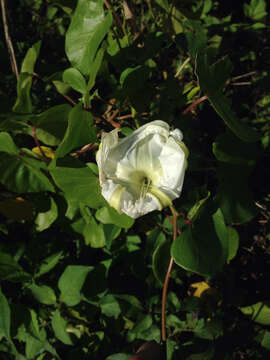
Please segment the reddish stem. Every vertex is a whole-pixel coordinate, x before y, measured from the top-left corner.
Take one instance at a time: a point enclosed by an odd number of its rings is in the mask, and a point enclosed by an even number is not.
[[[35,143],[43,157],[46,159],[48,159],[45,154],[41,146],[40,145],[39,141],[37,137],[36,131],[36,127],[34,126],[32,126],[33,134],[33,136]]]
[[[202,102],[206,100],[207,99],[209,98],[206,95],[196,100],[190,105],[182,112],[182,115],[185,115],[198,105]]]

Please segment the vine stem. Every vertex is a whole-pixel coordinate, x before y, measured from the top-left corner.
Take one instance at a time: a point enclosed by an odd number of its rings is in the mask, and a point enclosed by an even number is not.
[[[2,17],[4,30],[5,38],[8,49],[10,56],[11,67],[14,74],[15,74],[17,80],[18,82],[19,74],[16,59],[13,46],[10,35],[9,34],[7,18],[6,13],[6,7],[5,0],[1,0]]]
[[[35,143],[39,150],[42,156],[47,160],[48,160],[48,159],[43,150],[41,146],[40,145],[39,141],[37,137],[36,128],[35,126],[32,126],[33,134],[33,136]]]
[[[169,264],[165,278],[163,287],[162,298],[161,319],[161,325],[162,341],[165,342],[167,337],[166,332],[166,301],[167,297],[168,285],[173,266],[174,262],[173,258],[171,258]],[[173,240],[174,242],[177,237],[178,230],[177,226],[177,222],[178,214],[177,212],[171,204],[170,208],[172,213],[173,219]]]

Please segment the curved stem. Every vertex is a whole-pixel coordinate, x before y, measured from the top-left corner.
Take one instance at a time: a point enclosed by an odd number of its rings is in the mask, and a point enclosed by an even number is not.
[[[5,38],[7,46],[10,56],[11,67],[14,74],[15,74],[17,80],[18,82],[19,74],[16,59],[13,46],[10,35],[9,34],[7,18],[6,13],[6,5],[5,0],[1,0],[2,17],[4,30]]]
[[[162,298],[161,320],[161,322],[162,341],[165,342],[167,337],[166,334],[166,303],[168,287],[169,280],[173,266],[174,262],[173,258],[171,258],[165,278],[163,287]],[[178,230],[177,227],[177,219],[178,215],[176,211],[172,205],[170,207],[173,217],[173,242],[177,237]]]

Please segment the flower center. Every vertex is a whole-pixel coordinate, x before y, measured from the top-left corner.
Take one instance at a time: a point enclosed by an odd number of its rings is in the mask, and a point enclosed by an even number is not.
[[[142,179],[140,186],[140,198],[143,198],[144,199],[146,195],[149,191],[151,189],[151,185],[152,183],[151,179],[146,176],[145,175]]]

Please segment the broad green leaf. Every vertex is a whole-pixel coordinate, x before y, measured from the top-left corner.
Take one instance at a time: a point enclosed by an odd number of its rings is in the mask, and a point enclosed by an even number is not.
[[[236,229],[232,227],[227,227],[228,235],[229,246],[228,251],[228,256],[227,260],[228,264],[236,255],[239,247],[239,237],[238,233]]]
[[[261,342],[261,346],[262,346],[267,349],[270,350],[270,332],[266,330],[265,330],[263,338]]]
[[[6,298],[0,288],[0,331],[0,335],[2,335],[6,337],[8,339],[10,339],[10,308]]]
[[[223,163],[219,166],[218,171],[219,186],[217,193],[217,200],[227,223],[244,223],[249,221],[256,215],[257,211],[252,198],[252,195],[248,187],[248,177],[250,172],[250,168],[246,166],[236,165],[232,165]]]
[[[82,203],[87,205],[92,208],[97,208],[105,204],[105,201],[101,194],[101,191],[98,178],[88,167],[56,167],[55,169],[50,171],[53,178],[58,187],[65,193],[66,197],[70,200],[75,200]]]
[[[13,107],[13,111],[19,113],[32,113],[32,104],[30,94],[32,83],[32,74],[34,70],[34,67],[40,51],[41,41],[36,42],[27,52],[22,64],[21,70],[19,75],[19,79],[17,85],[17,98],[15,103]]]
[[[36,129],[36,133],[39,140],[46,144],[51,146],[55,146],[59,144],[63,138],[68,125],[68,115],[72,108],[69,104],[63,104],[54,106],[47,110],[37,115],[31,116],[31,122],[35,125]],[[34,133],[31,131],[31,136]]]
[[[50,199],[50,203],[51,205],[49,210],[45,212],[39,212],[35,220],[36,228],[36,230],[41,232],[42,231],[49,228],[53,222],[57,219],[58,215],[58,209],[56,204],[53,198],[51,196]]]
[[[185,230],[177,238],[173,243],[171,249],[171,255],[177,264],[187,270],[207,276],[211,276],[220,271],[227,260],[227,255],[228,251],[226,241],[226,236],[223,219],[217,218],[218,212],[211,216],[210,214],[210,210],[207,206],[199,219]]]
[[[270,308],[268,303],[260,302],[257,303],[249,306],[238,308],[246,315],[247,315],[251,316],[251,319],[257,323],[264,325],[270,325]]]
[[[11,255],[6,253],[0,252],[0,280],[4,280],[14,282],[24,282],[22,281],[30,280],[31,278],[30,274],[24,272],[22,267],[15,261]]]
[[[94,248],[100,248],[105,246],[106,242],[103,228],[102,224],[98,224],[95,220],[94,217],[90,217],[88,221],[84,228],[83,233],[86,245],[89,245]]]
[[[109,294],[110,295],[103,296],[100,301],[101,312],[105,315],[109,317],[113,317],[116,319],[118,318],[121,312],[121,310],[118,302],[114,296]]]
[[[257,159],[260,151],[259,145],[256,143],[247,143],[243,142],[238,138],[231,133],[226,133],[217,137],[217,138],[213,144],[213,152],[218,161],[234,164],[245,165],[251,166],[255,165]]]
[[[70,69],[65,70],[63,74],[63,81],[68,84],[75,90],[81,93],[81,94],[85,94],[86,92],[87,87],[86,82],[83,76],[77,69],[73,68],[68,68]]]
[[[12,138],[8,133],[4,132],[0,132],[0,152],[5,152],[11,154],[17,154],[18,152],[18,150]]]
[[[44,352],[44,347],[43,342],[37,339],[29,334],[27,334],[25,350],[26,355],[27,359],[34,359],[36,355],[42,351],[43,350]]]
[[[68,127],[65,134],[64,138],[60,144],[56,152],[56,156],[59,158],[64,156],[72,150],[79,147],[87,144],[96,141],[96,129],[94,128],[94,124],[92,115],[88,111],[84,110],[81,104],[79,104],[71,110],[70,115],[69,113]]]
[[[52,327],[56,338],[62,342],[67,345],[73,345],[70,336],[67,331],[67,324],[66,320],[62,317],[59,311],[60,310],[56,310],[52,318]]]
[[[166,273],[167,272],[171,256],[170,255],[171,241],[167,240],[164,234],[162,233],[161,232],[157,240],[158,244],[153,253],[152,260],[152,264],[153,272],[157,280],[159,281],[160,285],[163,285]]]
[[[97,50],[103,39],[107,33],[112,23],[112,15],[110,12],[106,17],[104,13],[103,0],[79,0],[66,35],[66,54],[73,67],[78,69],[82,74],[87,75],[91,73],[91,67]]]
[[[68,306],[74,306],[78,304],[82,299],[81,290],[87,275],[94,268],[90,266],[84,266],[68,265],[62,274],[58,282],[58,286],[60,290],[60,301],[64,302]]]
[[[63,253],[64,252],[60,251],[46,258],[41,264],[39,270],[35,276],[35,278],[37,278],[47,273],[54,268],[62,257]]]
[[[31,284],[31,285],[27,287],[29,288],[36,300],[42,304],[48,305],[52,305],[56,304],[56,297],[54,292],[53,289],[45,285],[41,285],[39,286],[35,284]]]
[[[220,71],[220,67],[210,66],[208,62],[207,54],[199,54],[197,57],[197,72],[199,80],[201,90],[206,93],[210,102],[217,113],[224,121],[225,123],[234,134],[244,141],[249,142],[254,142],[259,140],[260,136],[257,132],[247,125],[241,122],[234,113],[231,109],[230,103],[226,97],[222,93],[220,89],[220,85],[216,81],[217,75],[216,70]]]
[[[54,192],[54,188],[52,184],[48,178],[40,169],[41,165],[42,166],[41,162],[29,158],[25,156],[17,155],[0,154],[0,169],[1,177],[0,182],[4,185],[10,190],[18,193],[35,192],[46,191],[50,191]]]
[[[96,217],[101,223],[106,224],[113,224],[120,227],[128,229],[129,228],[134,224],[134,219],[131,218],[125,214],[119,214],[114,208],[107,206],[108,207],[103,207],[96,212]]]

